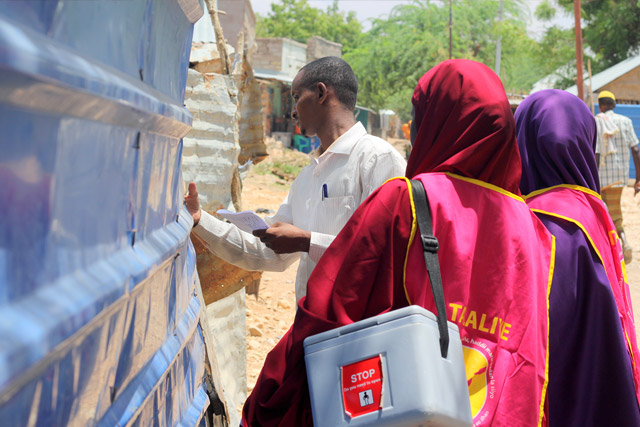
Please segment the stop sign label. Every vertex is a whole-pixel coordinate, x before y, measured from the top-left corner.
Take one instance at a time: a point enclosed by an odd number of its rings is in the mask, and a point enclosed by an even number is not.
[[[381,355],[377,356],[347,365],[341,367],[342,375],[342,392],[345,411],[350,417],[354,417],[376,411],[382,408],[382,394],[383,384]]]

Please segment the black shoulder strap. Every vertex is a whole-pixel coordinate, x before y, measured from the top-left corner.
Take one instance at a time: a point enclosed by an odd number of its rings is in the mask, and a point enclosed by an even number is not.
[[[437,311],[438,323],[440,338],[441,356],[446,359],[448,352],[449,340],[449,336],[442,282],[437,252],[439,248],[438,240],[433,234],[433,229],[429,202],[422,182],[418,180],[411,180],[412,191],[420,233],[426,267],[429,274],[429,279],[431,286]]]

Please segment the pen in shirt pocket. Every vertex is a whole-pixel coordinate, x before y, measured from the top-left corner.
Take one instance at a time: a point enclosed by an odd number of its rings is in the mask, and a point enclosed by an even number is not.
[[[325,200],[323,199],[328,198],[328,194],[327,185],[325,182],[322,187],[322,200]]]

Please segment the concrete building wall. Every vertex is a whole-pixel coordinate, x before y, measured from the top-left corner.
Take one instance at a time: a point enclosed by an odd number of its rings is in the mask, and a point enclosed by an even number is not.
[[[244,31],[245,35],[245,41],[250,51],[255,50],[255,35],[256,17],[254,13],[249,0],[217,0],[218,8],[222,13],[219,14],[219,19],[224,32],[224,36],[228,43],[235,47],[237,46],[238,34]]]
[[[293,79],[297,73],[307,62],[307,45],[288,39],[283,39],[282,60],[282,67],[281,72]]]
[[[283,38],[256,38],[257,50],[252,60],[253,64],[255,70],[268,70],[278,72],[282,69],[282,59],[283,57],[282,52]]]
[[[333,56],[342,57],[342,45],[339,43],[332,42],[321,37],[317,36],[313,36],[307,43],[307,63],[317,59],[328,56]]]
[[[291,79],[293,79],[301,67],[305,65],[307,61],[307,45],[287,38],[257,38],[257,50],[252,59],[253,66],[256,72],[267,72]]]

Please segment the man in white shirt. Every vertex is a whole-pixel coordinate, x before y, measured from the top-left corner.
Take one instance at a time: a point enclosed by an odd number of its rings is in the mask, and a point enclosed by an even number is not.
[[[184,202],[194,218],[194,230],[218,257],[247,270],[283,271],[300,257],[295,289],[297,301],[305,295],[307,281],[317,262],[358,206],[378,187],[388,179],[404,175],[406,163],[400,154],[386,141],[368,134],[362,124],[355,121],[354,116],[358,83],[351,67],[341,58],[325,57],[305,65],[298,73],[292,84],[293,109],[292,114],[304,136],[319,136],[321,156],[311,159],[310,164],[302,170],[291,186],[289,193],[275,215],[264,220],[271,226],[266,230],[257,230],[251,235],[200,210],[195,183],[189,183],[189,192]]]
[[[609,91],[601,91],[598,98],[600,112],[596,117],[597,133],[596,156],[598,163],[602,198],[606,205],[622,242],[625,262],[630,263],[632,259],[632,249],[627,240],[623,227],[623,219],[621,207],[621,201],[622,191],[629,178],[630,153],[633,157],[636,173],[636,179],[634,185],[634,194],[640,193],[640,160],[638,144],[639,142],[630,119],[613,111],[616,105],[614,94]]]

